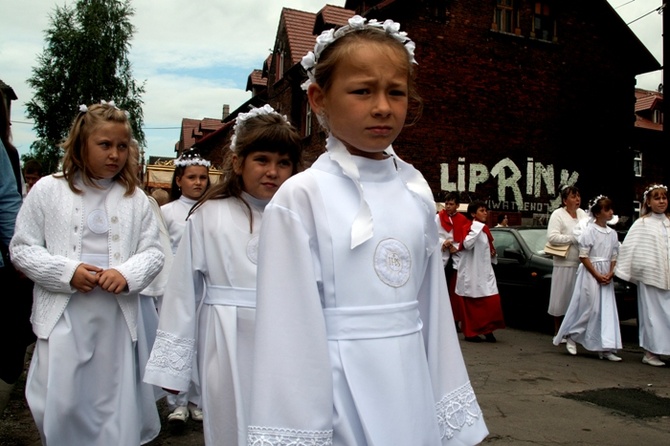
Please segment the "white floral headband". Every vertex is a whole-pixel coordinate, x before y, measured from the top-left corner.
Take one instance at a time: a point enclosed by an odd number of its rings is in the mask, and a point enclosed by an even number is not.
[[[653,184],[650,186],[644,191],[643,196],[643,202],[646,203],[646,201],[648,193],[656,189],[662,189],[667,193],[668,188],[664,185],[660,184]]]
[[[120,110],[113,100],[109,101],[102,100],[101,99],[100,104],[104,105],[108,105],[118,110]],[[88,106],[85,104],[80,104],[79,109],[79,111],[83,113],[87,113],[88,111]],[[129,112],[125,110],[124,109],[124,113],[125,113],[128,118],[129,116]]]
[[[184,167],[196,165],[204,166],[209,168],[211,166],[211,162],[201,157],[199,153],[193,149],[188,150],[190,151],[185,152],[178,158],[174,160],[174,165],[180,167]]]
[[[245,121],[249,120],[251,118],[256,117],[262,115],[276,115],[283,119],[286,123],[290,125],[287,116],[281,114],[276,111],[273,107],[266,103],[264,106],[256,108],[252,108],[249,112],[245,113],[241,113],[236,117],[236,121],[233,130],[233,135],[231,139],[230,148],[231,151],[235,151],[236,147],[237,139],[237,135],[239,131],[244,125]]]
[[[313,71],[320,58],[321,54],[328,46],[341,37],[351,32],[371,28],[381,29],[404,45],[409,55],[410,63],[417,64],[414,54],[416,45],[412,40],[407,37],[407,33],[400,30],[400,24],[391,20],[387,20],[382,23],[374,19],[368,20],[358,15],[356,15],[348,20],[348,24],[337,29],[331,29],[323,31],[317,38],[313,53],[312,50],[302,58],[301,64],[308,74],[308,80],[304,82],[301,86],[306,91],[310,84],[315,82]]]
[[[599,200],[606,198],[608,198],[607,196],[603,195],[599,195],[589,201],[588,208],[590,210],[596,205]]]

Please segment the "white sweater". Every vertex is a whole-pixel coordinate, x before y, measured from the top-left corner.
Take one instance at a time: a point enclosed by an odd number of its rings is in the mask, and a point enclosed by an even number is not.
[[[35,282],[33,294],[34,300],[31,318],[33,330],[38,338],[47,339],[66,307],[72,294],[76,291],[69,283],[80,263],[84,220],[82,194],[75,194],[70,190],[66,180],[61,177],[49,176],[41,179],[27,196],[17,218],[15,234],[9,246],[13,264]],[[137,329],[138,293],[147,286],[160,271],[164,262],[164,256],[161,250],[158,225],[145,193],[138,189],[130,196],[124,196],[125,186],[114,182],[104,201],[109,219],[108,243],[109,249],[109,265],[121,273],[128,283],[128,291],[116,296],[125,318],[133,340],[137,340]]]

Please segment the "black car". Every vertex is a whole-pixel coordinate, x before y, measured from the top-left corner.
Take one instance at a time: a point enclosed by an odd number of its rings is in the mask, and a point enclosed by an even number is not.
[[[511,327],[530,328],[545,332],[553,332],[553,318],[547,313],[553,266],[552,257],[544,252],[547,236],[547,228],[541,226],[496,227],[491,229],[498,258],[497,263],[493,265],[500,294],[506,323]],[[620,321],[637,318],[637,298],[635,285],[615,277],[615,291]]]

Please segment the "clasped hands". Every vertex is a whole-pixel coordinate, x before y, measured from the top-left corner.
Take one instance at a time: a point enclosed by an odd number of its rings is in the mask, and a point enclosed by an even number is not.
[[[86,293],[92,290],[97,286],[108,292],[119,294],[127,288],[127,281],[120,272],[112,268],[106,270],[90,264],[82,263],[76,269],[70,283],[76,290],[82,293]]]

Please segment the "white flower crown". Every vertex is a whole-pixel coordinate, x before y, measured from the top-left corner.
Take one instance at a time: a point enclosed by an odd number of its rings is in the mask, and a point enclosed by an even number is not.
[[[588,209],[591,210],[592,207],[596,205],[598,201],[604,198],[608,198],[607,196],[603,195],[599,195],[589,201],[588,205]]]
[[[104,105],[108,105],[118,110],[120,110],[120,109],[115,103],[113,100],[109,101],[102,100],[101,99],[100,104]],[[79,111],[83,113],[87,113],[88,111],[88,106],[85,104],[80,104],[79,107]],[[126,117],[129,117],[129,112],[126,110],[124,110]]]
[[[644,191],[643,196],[643,203],[646,203],[646,201],[648,193],[656,189],[662,189],[667,193],[668,187],[662,184],[652,184]]]
[[[174,165],[180,167],[185,167],[189,166],[198,165],[204,166],[209,168],[211,166],[211,162],[201,157],[199,153],[193,149],[189,149],[188,151],[183,153],[180,157],[174,160]]]
[[[246,113],[240,113],[236,118],[235,124],[233,128],[233,135],[231,139],[230,148],[231,151],[235,151],[236,147],[237,139],[237,135],[241,127],[243,127],[245,122],[246,121],[251,118],[262,115],[269,115],[273,114],[278,116],[283,119],[286,123],[290,125],[287,116],[281,114],[276,111],[273,107],[268,104],[266,104],[261,107],[252,107],[250,111]]]
[[[388,34],[403,44],[409,55],[410,63],[417,64],[414,54],[416,45],[412,40],[407,37],[407,33],[400,30],[400,24],[391,20],[387,20],[382,23],[374,19],[368,20],[358,15],[356,15],[348,20],[348,24],[337,29],[331,29],[323,31],[317,38],[314,50],[309,52],[302,59],[301,64],[308,74],[308,80],[304,82],[301,86],[306,91],[310,84],[315,81],[313,72],[323,50],[339,38],[349,33],[367,28],[374,28],[383,30]]]

